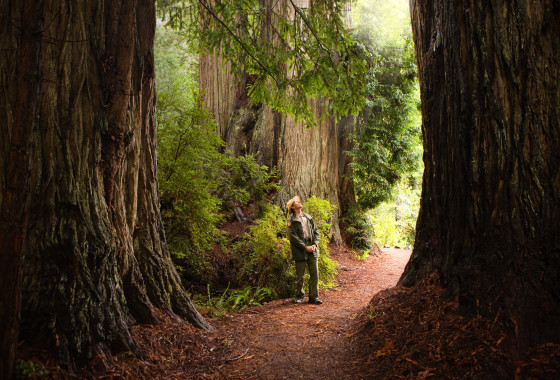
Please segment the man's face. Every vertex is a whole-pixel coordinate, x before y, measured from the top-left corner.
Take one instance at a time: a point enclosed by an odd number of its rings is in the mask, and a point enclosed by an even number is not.
[[[293,209],[297,211],[301,210],[302,206],[302,205],[301,201],[298,200],[294,200],[292,207]]]

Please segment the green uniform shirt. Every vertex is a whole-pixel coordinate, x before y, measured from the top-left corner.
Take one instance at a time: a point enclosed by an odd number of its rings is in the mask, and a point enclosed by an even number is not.
[[[292,213],[287,220],[287,224],[292,253],[292,257],[294,261],[305,261],[307,258],[307,253],[305,249],[306,246],[315,244],[317,248],[313,253],[314,257],[319,257],[319,240],[320,238],[318,229],[311,216],[303,212],[301,216],[307,218],[308,223],[311,236],[311,244],[306,244],[305,242],[302,224],[298,216]]]

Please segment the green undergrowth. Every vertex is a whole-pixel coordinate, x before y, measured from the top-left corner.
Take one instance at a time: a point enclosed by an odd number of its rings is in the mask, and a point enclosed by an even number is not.
[[[270,288],[273,292],[276,298],[285,298],[294,293],[295,274],[291,257],[290,244],[286,234],[286,223],[284,215],[277,205],[267,204],[261,212],[262,216],[254,222],[242,239],[233,246],[233,257],[235,265],[239,268],[238,277],[238,282],[254,286]]]
[[[257,218],[240,240],[231,247],[231,257],[236,275],[236,283],[240,289],[230,290],[230,285],[224,290],[212,289],[208,283],[206,294],[193,294],[193,300],[196,306],[202,313],[212,317],[219,317],[227,313],[244,309],[248,307],[264,305],[272,300],[293,297],[295,293],[295,269],[287,233],[286,215],[277,205],[267,202],[261,204]],[[334,208],[329,202],[312,196],[305,204],[305,209],[314,219],[318,226],[321,236],[319,246],[321,254],[319,260],[319,288],[328,289],[335,285],[334,279],[337,272],[337,263],[331,259],[328,244],[331,228],[330,222],[333,216]],[[308,289],[309,275],[306,273],[305,285]]]
[[[342,220],[348,238],[347,240],[353,249],[361,251],[360,258],[365,258],[374,246],[375,243],[381,247],[386,245],[393,246],[413,246],[415,239],[415,228],[420,204],[421,182],[421,170],[398,182],[390,199],[377,205],[374,209],[364,210],[357,204],[349,210],[347,214]]]
[[[207,285],[207,295],[197,294],[193,295],[193,301],[198,310],[211,317],[216,318],[225,315],[226,313],[241,310],[254,306],[262,306],[274,299],[274,293],[271,289],[248,286],[240,290],[234,290],[230,291],[229,288],[214,296],[211,292],[210,285]]]
[[[420,180],[412,178],[408,181],[401,181],[396,188],[395,194],[392,200],[388,202],[384,202],[374,209],[368,212],[367,216],[371,223],[371,229],[374,235],[373,239],[381,246],[387,245],[394,246],[414,246],[416,221],[419,209],[420,197]]]
[[[49,375],[49,373],[41,363],[36,363],[31,360],[21,360],[17,365],[15,369],[15,379],[42,379]]]
[[[331,223],[335,207],[327,201],[316,197],[311,197],[304,205],[304,211],[312,216],[319,230],[320,234],[319,251],[320,249],[319,266],[319,287],[323,289],[327,289],[331,288],[335,285],[334,280],[337,273],[337,268],[338,264],[331,259],[328,244],[330,238],[332,234],[332,225]],[[306,283],[308,278],[308,274],[306,274]]]

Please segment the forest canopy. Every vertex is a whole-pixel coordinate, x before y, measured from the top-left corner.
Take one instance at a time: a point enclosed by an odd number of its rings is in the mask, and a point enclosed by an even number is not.
[[[301,1],[265,2],[258,0],[159,0],[158,4],[160,15],[167,25],[182,31],[188,40],[198,41],[200,52],[219,54],[230,64],[234,74],[246,73],[252,77],[249,94],[254,103],[263,102],[279,112],[292,114],[299,120],[303,120],[310,125],[316,125],[316,117],[312,114],[307,98],[328,98],[327,114],[336,117],[358,113],[363,106],[366,83],[362,80],[366,70],[365,58],[355,44],[344,24],[343,13],[345,2],[331,0],[312,2],[312,6],[300,6]]]

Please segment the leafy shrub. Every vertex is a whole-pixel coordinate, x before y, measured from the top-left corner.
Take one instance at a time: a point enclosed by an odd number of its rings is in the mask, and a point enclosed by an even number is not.
[[[216,196],[223,200],[226,205],[241,204],[246,205],[250,200],[254,200],[258,201],[263,200],[270,191],[277,190],[278,186],[274,182],[277,173],[275,168],[270,169],[266,166],[257,164],[253,155],[247,155],[245,156],[233,157],[229,156],[225,158],[222,166],[220,175],[221,185],[216,192]]]
[[[168,243],[174,264],[180,275],[186,280],[198,283],[211,283],[213,276],[213,269],[210,263],[210,259],[207,251],[199,251],[193,248],[187,239],[183,239],[176,237],[172,237]]]
[[[219,179],[214,176],[222,164],[222,158],[216,148],[224,144],[214,131],[215,127],[208,112],[197,106],[182,103],[178,103],[172,111],[162,108],[158,115],[158,139],[159,143],[158,160],[158,177],[160,189],[161,212],[167,235],[168,244],[180,272],[202,282],[208,280],[209,268],[204,252],[208,251],[213,243],[220,239],[220,233],[217,226],[223,220],[219,213],[222,204],[221,200],[213,196],[209,190],[219,188]]]
[[[328,246],[329,239],[332,233],[332,227],[331,223],[333,214],[335,207],[326,200],[311,196],[304,205],[305,212],[312,216],[319,230],[320,234],[319,251],[320,249],[319,266],[319,287],[326,289],[331,288],[334,284],[334,279],[337,273],[337,263],[330,258],[330,252]]]
[[[295,275],[294,266],[291,257],[290,243],[286,236],[286,224],[285,217],[279,207],[275,205],[269,205],[262,218],[256,220],[242,241],[235,246],[235,255],[241,269],[239,276],[241,281],[259,287],[266,287],[272,289],[277,298],[286,298],[293,294],[295,287]]]
[[[169,248],[179,272],[189,279],[201,282],[207,282],[211,275],[211,269],[205,254],[214,242],[218,241],[221,235],[217,227],[222,220],[219,213],[222,203],[211,191],[219,187],[220,181],[216,174],[223,165],[223,155],[219,154],[218,148],[225,145],[215,130],[215,124],[210,113],[202,107],[202,101],[197,89],[198,85],[198,76],[197,56],[184,42],[177,33],[158,26],[156,31],[155,52],[156,69],[158,73],[157,102],[158,178],[161,212]]]
[[[370,214],[365,212],[357,205],[349,209],[346,215],[342,220],[345,226],[345,229],[348,235],[348,242],[353,249],[364,250],[370,250],[375,242],[374,236],[375,236],[373,220]]]

